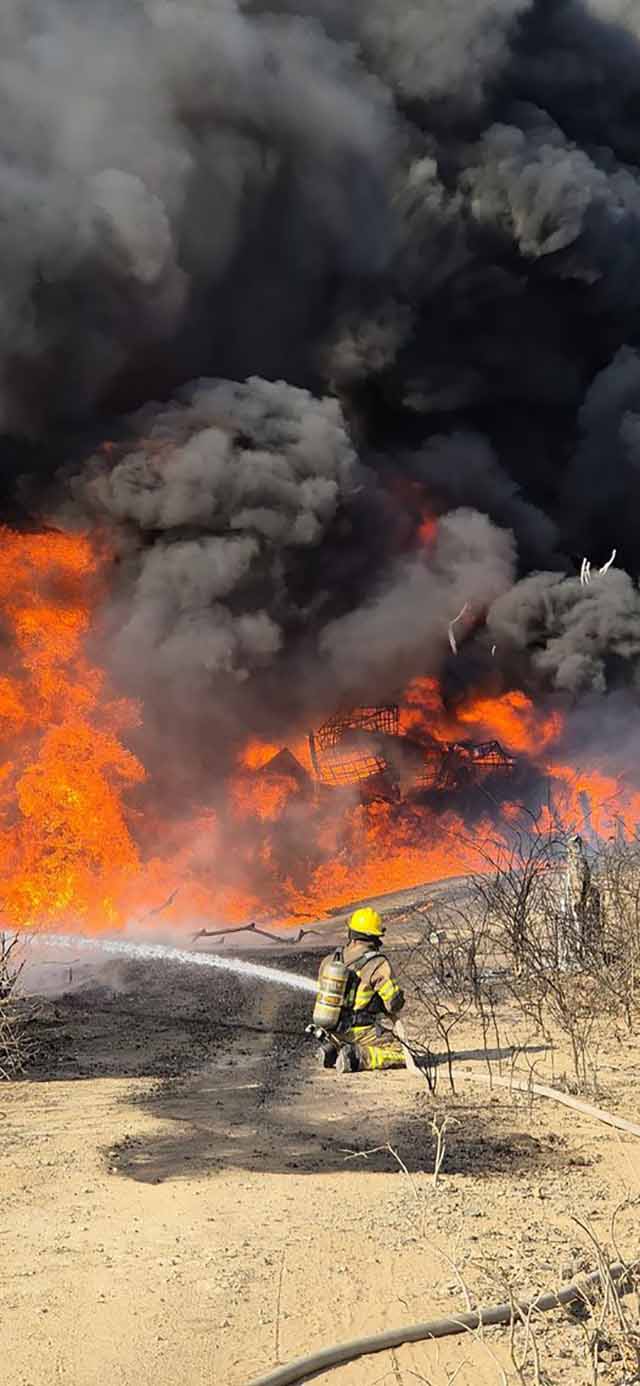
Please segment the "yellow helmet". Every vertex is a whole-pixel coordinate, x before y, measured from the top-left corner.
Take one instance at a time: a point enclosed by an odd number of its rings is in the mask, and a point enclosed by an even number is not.
[[[381,918],[378,912],[369,906],[355,911],[350,918],[348,926],[350,930],[355,933],[371,936],[382,936],[384,932]]]

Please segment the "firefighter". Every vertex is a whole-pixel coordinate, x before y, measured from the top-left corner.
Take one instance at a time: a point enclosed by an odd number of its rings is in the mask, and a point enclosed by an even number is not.
[[[314,1012],[314,1025],[310,1026],[321,1039],[321,1053],[324,1066],[341,1073],[403,1067],[407,1064],[405,1049],[395,1031],[395,1020],[404,1005],[404,995],[382,950],[384,930],[380,916],[373,908],[356,909],[349,920],[347,944],[323,960],[319,974],[319,1001]],[[323,979],[327,976],[327,964],[332,979],[337,981],[333,1010],[322,1012]]]

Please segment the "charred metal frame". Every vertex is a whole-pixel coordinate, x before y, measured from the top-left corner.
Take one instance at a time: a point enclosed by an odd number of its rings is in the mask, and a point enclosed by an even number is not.
[[[363,731],[402,739],[398,704],[358,707],[346,714],[336,714],[308,736],[311,760],[317,780],[322,783],[339,787],[359,785],[364,797],[399,799],[399,789],[394,772],[382,750],[372,745],[359,749],[344,744],[350,733]],[[484,772],[513,770],[514,761],[496,739],[483,742],[466,741],[434,743],[425,748],[425,770],[415,783],[415,790],[435,789],[440,790],[453,789]]]
[[[316,776],[321,782],[344,786],[366,781],[378,776],[389,776],[390,768],[384,756],[369,748],[345,753],[343,742],[346,735],[353,731],[364,731],[394,736],[399,736],[399,708],[397,704],[361,707],[345,715],[335,715],[314,732],[309,733],[308,739],[311,759]]]

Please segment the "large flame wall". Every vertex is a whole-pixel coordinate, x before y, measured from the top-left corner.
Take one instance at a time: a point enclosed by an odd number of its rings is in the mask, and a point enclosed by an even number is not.
[[[248,732],[233,776],[211,787],[210,797],[185,818],[157,813],[152,777],[133,750],[144,709],[118,694],[90,651],[98,645],[93,615],[104,594],[110,563],[98,540],[52,532],[20,534],[4,529],[0,545],[0,580],[3,614],[3,656],[0,680],[0,890],[3,920],[12,927],[105,930],[157,922],[184,927],[270,917],[286,922],[311,917],[348,901],[471,870],[486,869],[520,813],[518,804],[503,801],[499,814],[489,796],[470,824],[450,805],[359,803],[355,795],[326,791],[307,794],[287,771],[266,777],[255,773],[280,749]],[[630,832],[640,820],[640,798],[597,767],[579,768],[555,758],[564,725],[560,711],[539,712],[519,689],[462,703],[452,712],[445,709],[435,679],[417,679],[407,688],[400,718],[404,732],[444,740],[453,736],[494,735],[546,775],[550,788],[542,816],[609,834],[621,823]],[[304,762],[304,743],[292,742],[293,749]]]

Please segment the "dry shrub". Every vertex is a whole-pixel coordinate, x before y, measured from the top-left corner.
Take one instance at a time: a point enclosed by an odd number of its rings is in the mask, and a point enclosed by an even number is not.
[[[407,969],[415,995],[429,1019],[429,1028],[443,1043],[453,1087],[453,1045],[456,1028],[472,1014],[480,1021],[487,1061],[493,1044],[499,1051],[498,1002],[507,998],[515,1002],[529,1029],[549,1042],[558,1030],[566,1039],[573,1063],[573,1086],[580,1092],[596,1086],[596,1055],[602,1036],[635,1028],[640,1002],[640,842],[617,840],[588,847],[584,890],[576,906],[569,886],[573,835],[554,827],[541,829],[532,816],[524,828],[513,831],[508,847],[501,843],[486,859],[486,871],[434,903],[425,921],[424,934],[410,955]]]
[[[9,1079],[15,1077],[23,1068],[25,1052],[21,1007],[17,995],[17,982],[25,962],[19,958],[19,939],[17,935],[8,935],[3,932],[0,936],[0,1079]]]

